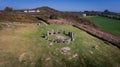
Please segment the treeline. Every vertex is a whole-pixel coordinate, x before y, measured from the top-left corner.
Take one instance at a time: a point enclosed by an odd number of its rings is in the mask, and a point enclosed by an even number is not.
[[[9,7],[5,7],[2,11],[1,9],[0,12],[13,12],[14,11],[13,8]]]
[[[106,17],[112,19],[120,20],[120,14],[118,13],[108,11],[110,10],[106,10],[102,12],[98,11],[86,11],[82,12],[84,13],[88,16],[99,16]]]
[[[113,12],[108,11],[110,10],[104,10],[106,11],[102,12],[100,16],[106,17],[112,19],[120,20],[120,14]]]
[[[85,16],[97,16],[101,15],[102,12],[96,11],[84,11],[83,13],[87,15]]]

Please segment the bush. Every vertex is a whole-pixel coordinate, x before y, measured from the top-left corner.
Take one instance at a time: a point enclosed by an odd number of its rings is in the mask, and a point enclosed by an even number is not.
[[[9,12],[13,11],[13,8],[9,7],[7,7],[3,10]]]
[[[54,14],[52,14],[51,16],[50,14],[50,19],[58,19],[58,15]]]

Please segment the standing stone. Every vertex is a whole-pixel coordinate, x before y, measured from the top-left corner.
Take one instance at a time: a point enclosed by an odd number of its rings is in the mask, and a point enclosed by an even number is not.
[[[45,33],[45,39],[49,38],[48,37],[47,33],[46,35]]]
[[[40,23],[37,23],[37,26],[40,26]]]
[[[59,34],[62,32],[58,31],[58,35]]]
[[[74,35],[71,31],[71,41],[74,41]]]
[[[54,30],[52,28],[51,33],[52,36],[54,34]]]
[[[68,32],[68,36],[71,37],[71,32]]]
[[[51,31],[47,32],[50,34],[48,35],[52,35],[52,32]]]
[[[71,41],[74,41],[74,34],[72,32],[68,32],[68,35],[71,39]]]
[[[63,31],[63,34],[66,34],[66,31]]]
[[[57,34],[57,31],[54,31],[54,34]]]
[[[58,34],[58,30],[56,30],[56,34]]]
[[[63,34],[63,30],[59,30],[60,34]]]
[[[47,36],[49,36],[49,31],[47,31]]]

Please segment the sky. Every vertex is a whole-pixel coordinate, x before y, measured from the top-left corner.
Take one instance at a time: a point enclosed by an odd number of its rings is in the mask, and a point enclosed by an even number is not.
[[[1,10],[8,6],[13,8],[14,9],[28,9],[35,8],[39,7],[46,6],[62,11],[83,11],[87,10],[92,11],[90,10],[99,11],[105,11],[103,10],[107,9],[113,12],[120,12],[120,0],[0,0],[0,10]]]

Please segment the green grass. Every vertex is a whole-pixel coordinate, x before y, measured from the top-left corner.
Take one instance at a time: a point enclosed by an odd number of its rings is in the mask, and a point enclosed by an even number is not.
[[[19,26],[19,25],[14,27],[0,31],[0,67],[115,67],[120,66],[120,50],[116,47],[110,44],[109,45],[98,39],[88,34],[87,33],[72,26],[66,25],[57,25],[39,26],[39,27],[35,25],[29,25]],[[74,33],[74,35],[75,41],[74,41],[69,44],[52,43],[54,44],[52,46],[48,45],[50,42],[41,37],[42,35],[48,31],[53,30],[51,29],[58,30],[64,30],[69,32],[70,31]],[[64,47],[70,47],[71,49],[66,55],[62,54],[60,50]],[[79,56],[70,60],[69,57],[73,55],[73,54],[77,53],[78,55]],[[92,47],[96,45],[98,46],[96,49],[92,48]],[[51,58],[50,59],[49,61],[44,60],[47,58]]]
[[[113,34],[118,35],[120,36],[120,21],[119,20],[109,19],[104,17],[96,16],[94,17],[85,17],[91,21],[96,23],[102,30],[109,32]]]

